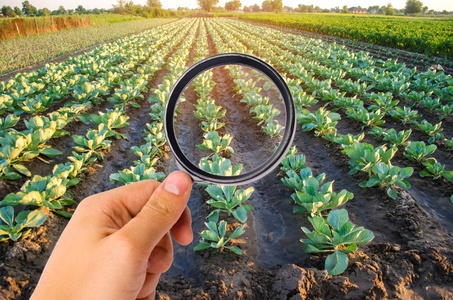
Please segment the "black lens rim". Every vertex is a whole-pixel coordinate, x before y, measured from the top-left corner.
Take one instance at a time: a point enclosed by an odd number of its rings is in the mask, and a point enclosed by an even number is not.
[[[212,56],[198,62],[185,71],[175,84],[170,93],[166,106],[164,117],[164,128],[167,142],[174,156],[178,166],[181,170],[187,172],[196,183],[208,183],[222,185],[240,185],[249,183],[264,177],[277,167],[291,147],[295,134],[295,109],[290,90],[281,76],[274,68],[265,62],[251,55],[240,53],[225,53]],[[190,82],[200,74],[210,69],[217,67],[231,64],[244,66],[253,68],[265,74],[276,86],[280,92],[284,101],[286,113],[285,133],[280,144],[275,152],[268,160],[252,171],[244,174],[233,176],[221,176],[209,173],[202,170],[187,159],[180,147],[175,135],[174,124],[174,114],[176,109],[176,105],[180,96]]]

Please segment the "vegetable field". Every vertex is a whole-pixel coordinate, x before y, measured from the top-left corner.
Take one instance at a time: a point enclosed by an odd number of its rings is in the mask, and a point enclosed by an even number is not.
[[[383,299],[387,298],[450,299],[453,295],[453,78],[441,71],[429,70],[429,64],[412,67],[412,63],[360,51],[314,36],[308,37],[296,31],[224,18],[184,18],[95,48],[90,51],[13,77],[0,83],[0,264],[0,297],[7,299],[28,299],[55,244],[77,204],[89,195],[144,179],[161,180],[177,167],[166,143],[162,122],[167,98],[173,85],[186,68],[204,58],[218,53],[241,52],[257,56],[274,66],[286,80],[293,96],[298,123],[294,145],[278,168],[264,178],[245,186],[194,185],[189,205],[193,219],[194,241],[188,246],[175,245],[174,265],[162,277],[157,290],[161,299],[342,299]],[[204,154],[199,164],[202,169],[222,175],[240,174],[244,167],[236,163],[235,155],[256,151],[257,145],[239,138],[246,135],[268,143],[264,150],[271,153],[284,129],[279,121],[281,107],[268,103],[268,88],[260,76],[237,67],[213,69],[191,83],[178,107],[177,130],[187,148]],[[247,165],[257,164],[260,158],[250,154]]]
[[[453,19],[449,18],[408,18],[388,16],[351,15],[315,14],[261,14],[235,14],[233,15],[245,20],[283,26],[293,28],[339,37],[347,38],[356,41],[363,41],[379,45],[421,53],[431,56],[439,56],[447,58],[451,60],[453,57],[453,43],[451,39],[452,31]]]

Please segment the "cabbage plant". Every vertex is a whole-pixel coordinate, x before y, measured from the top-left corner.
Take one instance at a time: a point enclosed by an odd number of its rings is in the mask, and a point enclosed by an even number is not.
[[[245,201],[249,199],[253,192],[255,188],[250,187],[245,190],[241,189],[237,190],[237,186],[228,186],[210,185],[206,188],[206,192],[213,198],[207,201],[208,204],[222,211],[226,211],[229,217],[231,214],[239,221],[243,223],[247,222],[247,212],[253,209],[251,205],[242,205]]]
[[[0,208],[0,242],[9,240],[16,241],[20,238],[28,235],[33,227],[37,227],[43,224],[46,220],[46,216],[44,212],[40,210],[28,211],[23,211],[19,213],[15,218],[14,215],[14,210],[12,206],[8,206]],[[27,228],[30,229],[23,230]]]
[[[205,222],[205,224],[208,229],[203,231],[199,233],[202,238],[199,243],[195,248],[194,246],[194,251],[198,251],[210,248],[216,249],[214,250],[221,252],[225,249],[227,249],[239,255],[242,254],[242,250],[235,246],[226,246],[233,239],[237,238],[245,233],[245,224],[235,229],[228,237],[226,236],[227,228],[227,222],[224,220],[218,222],[219,218],[218,213],[212,213],[208,218],[208,222]]]
[[[338,275],[342,273],[346,270],[348,263],[348,258],[347,253],[351,253],[357,251],[357,245],[365,244],[374,239],[373,233],[363,227],[357,227],[349,221],[348,212],[344,209],[330,211],[326,219],[321,216],[307,217],[314,228],[312,232],[307,227],[302,227],[302,231],[307,235],[308,239],[301,239],[301,242],[304,243],[304,251],[307,253],[313,253],[332,252],[327,257],[325,263],[325,268],[329,275]]]

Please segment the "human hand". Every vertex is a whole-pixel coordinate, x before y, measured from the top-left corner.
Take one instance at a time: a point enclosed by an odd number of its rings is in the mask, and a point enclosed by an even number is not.
[[[156,288],[160,275],[168,270],[173,260],[173,250],[170,231],[174,240],[183,245],[189,244],[193,238],[190,211],[186,205],[190,195],[192,183],[188,175],[179,171],[170,174],[162,184],[156,181],[148,180],[135,183],[91,196],[81,202],[59,239],[47,263],[31,299],[143,299],[154,299]]]

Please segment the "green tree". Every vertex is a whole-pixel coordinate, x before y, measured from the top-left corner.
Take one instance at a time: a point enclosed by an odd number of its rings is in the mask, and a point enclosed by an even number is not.
[[[83,14],[87,11],[86,10],[82,5],[79,5],[75,10],[76,13]]]
[[[36,8],[37,7],[35,7],[28,2],[30,1],[25,1],[23,2],[22,3],[22,7],[23,5],[22,11],[25,16],[36,16],[38,12]]]
[[[233,1],[226,2],[225,7],[226,10],[229,11],[238,11],[240,9],[241,5],[241,4],[240,0],[231,0]]]
[[[271,12],[272,10],[271,2],[270,0],[267,0],[263,1],[261,8],[263,9],[260,9],[264,12]]]
[[[385,9],[385,14],[388,15],[394,15],[395,13],[394,9],[391,3],[388,3]]]
[[[18,15],[19,17],[23,15],[21,9],[20,8],[16,6],[15,8],[14,6],[14,11],[17,17]]]
[[[252,8],[251,8],[253,12],[259,12],[261,9],[259,5],[258,4],[254,4]]]
[[[3,16],[8,17],[15,17],[16,15],[16,14],[13,9],[9,6],[2,6],[1,11],[3,15]]]
[[[203,10],[209,12],[213,9],[213,7],[219,3],[219,0],[197,0],[198,4],[201,8]]]
[[[244,12],[247,13],[251,12],[251,11],[250,7],[246,6],[244,6],[243,9]]]
[[[347,5],[344,5],[342,9],[342,13],[343,13],[347,14],[349,11]]]
[[[405,8],[405,13],[410,15],[413,14],[420,13],[422,10],[423,4],[421,1],[417,0],[407,0]]]
[[[38,16],[48,16],[52,13],[51,12],[48,8],[42,8],[44,9],[39,9],[38,12]]]
[[[67,12],[65,8],[61,5],[60,5],[57,11],[58,15],[65,15]]]
[[[271,10],[274,12],[281,12],[283,8],[283,5],[282,0],[270,0]]]
[[[147,6],[150,7],[155,7],[162,8],[162,4],[161,4],[160,0],[148,0],[147,2]]]

